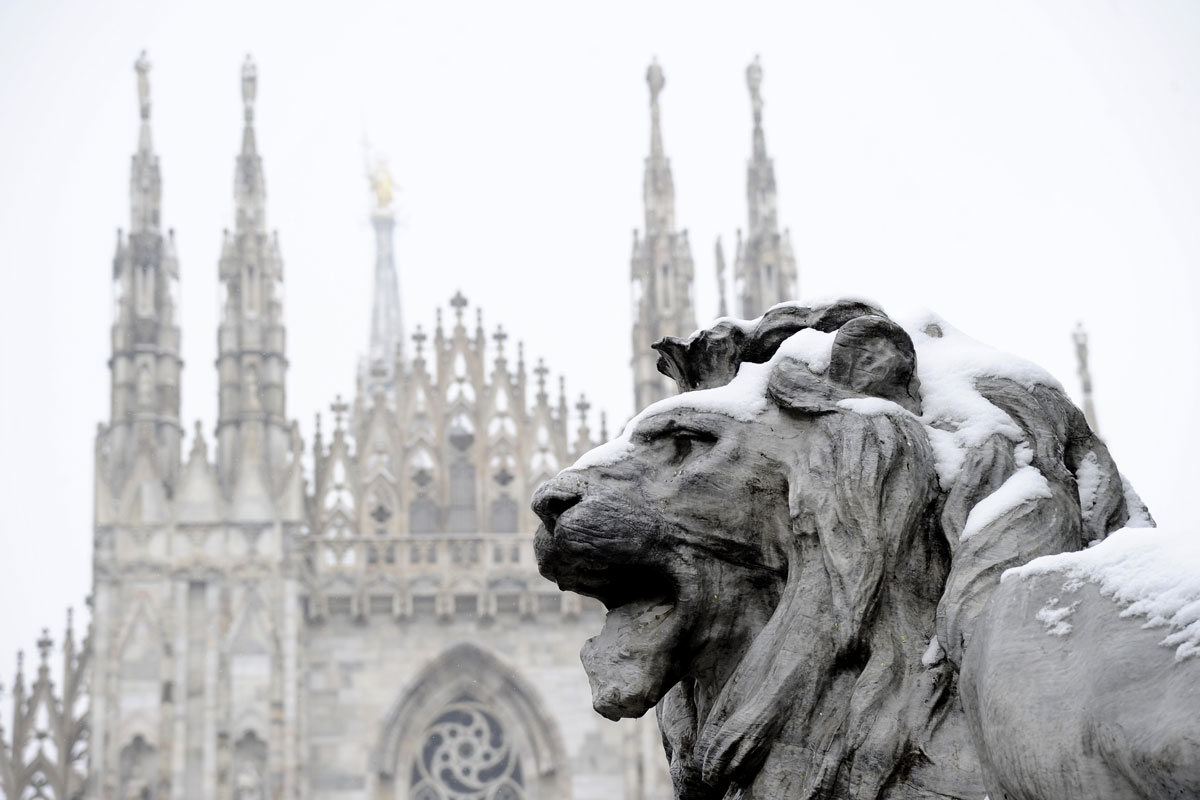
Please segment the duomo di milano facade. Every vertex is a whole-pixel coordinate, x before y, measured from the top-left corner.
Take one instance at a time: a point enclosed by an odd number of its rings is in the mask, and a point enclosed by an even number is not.
[[[375,284],[370,342],[353,403],[334,403],[335,426],[305,442],[286,408],[286,348],[279,239],[267,226],[265,180],[253,124],[257,79],[252,61],[242,66],[244,125],[235,172],[234,227],[226,232],[217,271],[223,301],[218,336],[219,417],[211,441],[199,427],[186,439],[179,413],[182,382],[175,247],[160,218],[161,174],[151,135],[149,63],[137,64],[141,122],[130,182],[131,222],[112,263],[116,302],[111,335],[111,420],[98,430],[95,446],[94,581],[90,632],[78,642],[70,630],[57,652],[47,634],[37,643],[41,663],[19,667],[13,686],[13,724],[1,727],[0,784],[6,797],[186,800],[657,800],[671,796],[654,716],[613,724],[594,714],[578,649],[600,629],[604,608],[595,601],[561,592],[537,574],[531,543],[536,521],[527,504],[534,487],[598,442],[540,364],[533,367],[456,294],[447,317],[404,335],[394,257],[390,178],[375,172]],[[672,178],[658,123],[662,70],[650,66],[651,142],[644,175],[645,224],[633,244],[633,376],[638,409],[674,390],[656,369],[650,342],[697,327],[692,298],[693,264],[686,231],[676,229]],[[735,260],[735,314],[751,316],[796,292],[796,265],[776,217],[774,174],[761,129],[760,67],[746,70],[753,107],[753,143],[748,176],[749,227]],[[724,260],[718,243],[717,270],[724,286]]]

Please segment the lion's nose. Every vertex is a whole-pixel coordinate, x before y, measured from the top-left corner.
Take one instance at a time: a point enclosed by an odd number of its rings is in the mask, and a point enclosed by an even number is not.
[[[548,533],[552,535],[558,519],[562,514],[582,500],[582,491],[578,481],[560,475],[546,482],[535,492],[532,503],[532,510],[542,521]]]

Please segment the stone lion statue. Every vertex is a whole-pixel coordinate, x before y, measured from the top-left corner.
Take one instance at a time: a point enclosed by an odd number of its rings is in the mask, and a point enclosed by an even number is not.
[[[1036,742],[1021,736],[1006,685],[970,658],[980,618],[1004,571],[1043,556],[1082,549],[1123,526],[1154,525],[1144,507],[1061,387],[1044,371],[973,342],[933,315],[902,326],[866,300],[782,304],[755,321],[723,319],[689,338],[661,340],[659,369],[674,378],[683,392],[637,414],[619,438],[594,450],[537,491],[532,506],[543,522],[534,541],[539,569],[562,588],[597,598],[609,609],[602,632],[582,647],[596,711],[612,720],[657,711],[677,799],[890,798],[1070,798],[1078,795],[1004,777]],[[978,634],[1014,675],[1020,658],[1000,637]],[[997,734],[977,751],[970,732],[982,726]],[[1002,585],[1007,593],[1034,579],[1019,577]],[[1092,792],[1078,797],[1133,797]],[[963,701],[975,702],[970,723]],[[1041,632],[1051,646],[1065,642]]]

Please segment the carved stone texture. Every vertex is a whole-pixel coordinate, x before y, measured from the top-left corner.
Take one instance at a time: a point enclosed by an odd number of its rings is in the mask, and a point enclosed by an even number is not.
[[[901,326],[868,301],[846,300],[817,305],[785,304],[752,321],[723,320],[690,338],[659,341],[659,369],[675,378],[684,394],[655,403],[632,420],[619,438],[591,452],[536,492],[532,506],[543,522],[534,542],[540,570],[563,589],[596,597],[609,609],[602,632],[582,647],[596,710],[609,718],[638,717],[656,705],[677,799],[893,798],[1112,797],[1101,773],[1072,771],[1083,742],[1064,739],[1046,767],[1073,776],[1074,785],[1050,792],[1002,791],[974,751],[959,689],[964,652],[970,652],[977,621],[1005,569],[1098,541],[1124,524],[1154,524],[1099,440],[1053,378],[1036,367],[971,341],[932,314]],[[1040,740],[1006,729],[1003,736],[1016,750],[1050,752]],[[1170,769],[1179,751],[1163,750],[1150,762]]]

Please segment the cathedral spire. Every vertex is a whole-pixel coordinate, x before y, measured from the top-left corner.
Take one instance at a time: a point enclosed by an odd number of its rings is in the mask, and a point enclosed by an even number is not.
[[[363,381],[368,397],[380,392],[390,397],[394,394],[397,364],[404,361],[404,334],[397,275],[393,253],[393,232],[395,227],[393,181],[385,160],[379,157],[373,164],[369,163],[368,174],[374,201],[372,223],[375,233],[376,252],[369,347],[367,359],[364,365]]]
[[[96,466],[112,491],[117,493],[132,471],[139,454],[144,454],[149,463],[142,474],[147,481],[152,476],[170,488],[178,477],[181,430],[179,423],[180,334],[178,324],[178,266],[175,256],[173,231],[165,238],[161,229],[161,177],[158,157],[153,151],[150,127],[150,63],[144,50],[135,63],[140,119],[137,149],[131,159],[130,186],[130,229],[127,237],[119,231],[113,266],[114,304],[111,369],[112,381],[110,426],[100,432],[104,462]]]
[[[290,450],[291,433],[285,407],[286,358],[282,303],[283,268],[277,234],[267,231],[265,210],[266,196],[262,159],[258,153],[254,126],[257,91],[257,68],[248,54],[240,70],[244,121],[241,150],[235,161],[235,229],[225,233],[219,269],[223,298],[222,316],[218,336],[219,412],[217,430],[218,462],[222,488],[228,494],[247,457],[259,462],[253,469],[265,469],[272,482],[281,479]]]
[[[239,231],[249,228],[265,230],[265,187],[261,159],[258,155],[254,123],[254,107],[257,91],[257,68],[249,53],[243,63],[241,71],[241,85],[244,121],[241,152],[238,158],[236,179],[237,227]]]
[[[131,199],[131,234],[158,231],[160,226],[161,182],[157,157],[153,150],[150,121],[151,110],[149,76],[151,65],[143,49],[134,66],[137,78],[140,118],[138,146],[132,162],[130,191]]]
[[[669,161],[665,155],[662,138],[659,97],[665,85],[665,79],[662,69],[655,58],[648,68],[646,79],[650,89],[651,131],[650,155],[646,158],[643,183],[646,233],[647,237],[659,232],[674,230],[674,185]]]
[[[662,139],[659,97],[665,85],[663,70],[655,60],[649,66],[646,77],[650,92],[651,124],[650,152],[645,161],[643,184],[645,233],[641,237],[635,229],[631,273],[634,327],[632,331],[635,411],[674,392],[674,384],[656,370],[657,354],[649,346],[664,335],[686,335],[696,327],[692,295],[693,265],[686,231],[677,231],[675,225],[673,177]]]
[[[738,313],[745,318],[755,318],[775,303],[797,298],[796,268],[787,232],[780,233],[778,224],[776,184],[773,161],[767,153],[763,123],[763,100],[761,92],[763,72],[758,56],[745,70],[751,100],[753,124],[752,151],[747,170],[747,195],[749,223],[746,242],[735,265],[735,279],[737,290]]]

